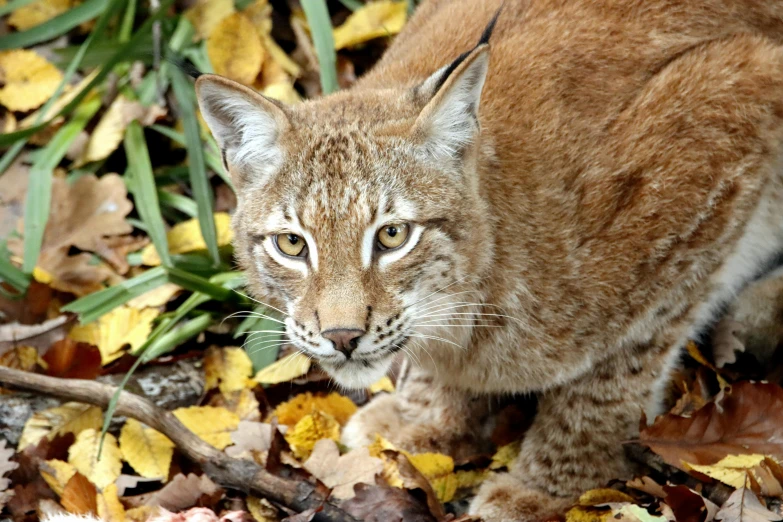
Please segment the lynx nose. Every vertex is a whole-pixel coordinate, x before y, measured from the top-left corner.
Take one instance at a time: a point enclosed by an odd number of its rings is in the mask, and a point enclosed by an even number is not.
[[[351,354],[357,347],[359,339],[365,332],[364,330],[356,329],[345,329],[340,328],[336,329],[332,329],[322,332],[322,336],[332,342],[336,350],[341,352],[348,358],[350,358]]]

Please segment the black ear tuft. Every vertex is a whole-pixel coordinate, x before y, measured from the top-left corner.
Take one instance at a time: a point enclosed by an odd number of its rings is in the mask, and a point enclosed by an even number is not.
[[[496,23],[503,8],[504,3],[501,5],[483,31],[479,41],[477,45],[488,44],[491,36],[494,30]]]
[[[197,79],[204,74],[192,63],[188,60],[178,55],[173,54],[169,54],[165,57],[167,61],[179,69],[184,73],[194,79]]]

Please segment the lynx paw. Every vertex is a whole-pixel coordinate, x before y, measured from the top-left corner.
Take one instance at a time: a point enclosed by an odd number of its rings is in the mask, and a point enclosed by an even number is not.
[[[480,517],[486,522],[534,522],[558,519],[574,501],[551,496],[546,493],[526,487],[520,479],[508,473],[503,473],[494,476],[487,480],[481,487],[478,494],[471,503],[469,513]]]

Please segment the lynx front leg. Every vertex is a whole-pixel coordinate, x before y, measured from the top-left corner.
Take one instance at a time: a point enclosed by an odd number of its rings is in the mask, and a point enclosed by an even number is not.
[[[657,387],[665,380],[667,372],[662,371],[670,360],[671,350],[648,347],[631,355],[625,354],[601,363],[576,381],[547,391],[540,396],[536,417],[523,442],[521,452],[508,473],[498,475],[485,482],[471,505],[471,512],[482,517],[487,522],[513,521],[518,522],[543,520],[561,513],[583,492],[603,485],[611,479],[630,477],[633,468],[625,457],[622,442],[637,435],[642,411],[649,410],[650,403],[656,401]]]
[[[475,455],[483,449],[481,431],[490,410],[490,398],[483,396],[472,396],[458,390],[437,385],[431,375],[407,362],[408,368],[403,375],[394,394],[377,397],[353,416],[343,431],[342,442],[349,447],[366,446],[374,440],[376,434],[380,434],[395,445],[412,452],[437,452],[447,454],[457,458]]]

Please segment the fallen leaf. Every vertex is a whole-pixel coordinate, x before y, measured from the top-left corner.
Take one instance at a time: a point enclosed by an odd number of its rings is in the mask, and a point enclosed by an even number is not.
[[[39,360],[38,351],[34,347],[21,345],[13,348],[0,355],[0,366],[3,366],[29,372],[34,370]]]
[[[124,522],[126,517],[125,514],[125,509],[118,496],[117,486],[114,484],[110,484],[99,493],[96,500],[98,517],[105,522]]]
[[[139,506],[128,509],[126,509],[125,515],[127,521],[136,522],[149,522],[153,520],[162,513],[161,507],[145,505],[146,506]]]
[[[38,468],[42,477],[46,482],[58,496],[62,496],[65,488],[69,481],[77,472],[76,468],[69,463],[58,459],[52,459],[42,462]]]
[[[259,35],[250,19],[244,13],[233,13],[220,21],[208,37],[206,46],[207,54],[216,73],[246,85],[251,85],[260,72],[265,54]]]
[[[293,353],[260,370],[253,379],[260,384],[277,384],[290,381],[304,375],[309,371],[311,364],[310,358],[300,353]]]
[[[13,11],[6,22],[20,31],[26,30],[41,24],[71,9],[77,2],[74,0],[39,0],[19,8]]]
[[[626,485],[631,488],[641,491],[657,498],[666,498],[666,493],[662,486],[653,479],[647,476],[637,477],[627,482]]]
[[[98,457],[101,435],[100,431],[93,429],[87,429],[78,434],[74,443],[69,449],[68,462],[75,467],[77,471],[89,479],[93,484],[102,489],[111,484],[119,477],[122,466],[121,460],[122,456],[115,437],[109,433],[105,434],[100,460]]]
[[[98,68],[85,77],[74,86],[67,85],[58,99],[43,113],[39,110],[33,112],[19,122],[19,128],[22,129],[36,125],[36,122],[50,120],[54,118],[54,122],[47,129],[58,126],[64,122],[64,117],[57,117],[57,114],[67,105],[85,88],[92,82],[99,72]],[[91,96],[95,95],[94,89],[85,98],[86,101]]]
[[[260,421],[261,417],[260,408],[260,404],[253,391],[247,388],[225,394],[218,394],[212,397],[207,405],[224,408],[234,413],[243,421]]]
[[[293,81],[288,81],[284,81],[268,85],[262,90],[262,94],[267,97],[280,101],[287,105],[294,105],[301,102],[301,97],[295,89],[293,85]]]
[[[217,25],[226,17],[235,12],[234,4],[233,0],[199,0],[196,4],[189,8],[183,13],[185,18],[189,20],[193,25],[196,33],[194,37],[195,40],[201,40],[208,37]]]
[[[204,406],[194,406],[174,410],[173,414],[189,429],[206,442],[221,450],[232,444],[231,435],[238,427],[240,421],[237,415],[223,408]]]
[[[6,442],[4,439],[0,439],[0,511],[4,507],[5,503],[13,496],[13,492],[6,491],[10,485],[10,479],[3,477],[8,473],[18,468],[19,464],[11,460],[14,455],[14,451],[10,448],[6,448]]]
[[[346,424],[349,419],[357,410],[355,403],[348,398],[335,392],[324,395],[317,395],[307,392],[298,395],[286,402],[282,403],[270,414],[270,418],[276,417],[280,425],[294,426],[305,416],[317,410],[330,415],[335,418],[341,426]]]
[[[205,392],[219,387],[221,393],[226,394],[244,389],[252,373],[252,362],[243,348],[237,347],[228,347],[222,348],[213,345],[207,351],[204,358],[205,386]]]
[[[226,448],[226,453],[230,456],[237,458],[243,458],[247,455],[253,455],[254,452],[262,453],[268,451],[272,443],[273,426],[269,424],[258,422],[244,421],[243,419],[239,424],[236,430],[230,434],[233,445]]]
[[[19,441],[18,450],[22,450],[29,446],[38,444],[45,437],[52,441],[56,436],[71,433],[77,435],[87,429],[99,429],[102,424],[102,414],[100,408],[80,403],[70,402],[59,406],[34,413],[25,424]]]
[[[132,351],[143,345],[152,330],[153,321],[161,312],[156,309],[149,309],[139,310],[125,305],[116,308],[92,322],[84,325],[76,325],[67,336],[72,340],[86,343],[97,346],[101,355],[101,363],[105,365],[121,357],[127,348]]]
[[[765,496],[783,496],[783,487],[781,483],[783,476],[779,463],[772,458],[757,454],[745,455],[729,455],[714,464],[708,465],[702,465],[683,463],[686,468],[710,477],[735,488],[744,488],[749,479],[759,486],[759,493]]]
[[[724,522],[775,522],[783,520],[783,517],[768,510],[759,500],[754,493],[744,488],[740,488],[733,493],[731,495],[717,513],[715,518]]]
[[[313,520],[318,512],[320,512],[323,508],[320,506],[316,508],[311,508],[304,511],[300,513],[289,516],[283,519],[281,522],[309,522]]]
[[[357,519],[367,522],[436,522],[436,518],[429,511],[426,500],[420,490],[410,491],[391,487],[387,485],[378,485],[358,484],[355,488],[355,496],[341,504],[341,508]]]
[[[489,467],[493,470],[497,470],[505,468],[510,469],[512,462],[514,462],[519,455],[521,450],[521,441],[516,441],[500,447],[492,457],[492,461]]]
[[[165,482],[168,478],[170,465],[173,455],[174,444],[168,437],[153,429],[146,426],[134,419],[128,419],[122,428],[119,439],[119,449],[125,461],[142,477],[159,479]]]
[[[95,485],[83,475],[77,472],[68,482],[65,487],[62,495],[60,501],[64,508],[70,513],[84,515],[97,513],[97,491]]]
[[[783,389],[773,384],[763,383],[740,382],[732,385],[730,391],[723,393],[687,418],[669,414],[658,417],[653,425],[642,427],[639,442],[648,446],[669,464],[687,471],[686,462],[690,465],[712,465],[729,455],[761,454],[783,460],[783,446],[776,441],[783,440],[783,424],[777,421],[779,412],[783,410]]]
[[[248,496],[246,500],[248,510],[256,522],[279,522],[279,511],[270,502],[265,499],[252,496]]]
[[[185,475],[177,473],[168,484],[161,489],[145,497],[142,501],[146,507],[159,507],[168,510],[177,512],[194,506],[203,495],[212,496],[217,494],[222,490],[205,475],[200,476],[193,474]]]
[[[354,485],[360,483],[374,484],[376,475],[383,471],[383,463],[380,459],[371,457],[367,448],[357,448],[342,456],[336,442],[328,438],[317,441],[310,456],[303,464],[304,468],[332,490],[331,495],[339,499],[348,499],[354,496]]]
[[[17,49],[8,51],[0,52],[0,74],[3,78],[2,87],[0,87],[0,104],[13,111],[28,111],[36,108],[48,100],[54,93],[62,79],[62,74],[57,68],[35,52],[28,50]]]
[[[167,234],[170,254],[179,254],[206,250],[207,246],[203,238],[198,220],[192,219],[176,224]],[[230,224],[231,217],[224,212],[215,212],[214,217],[217,234],[218,247],[229,246],[233,238]],[[150,244],[142,250],[142,264],[149,266],[159,266],[161,261],[155,248],[154,244]]]
[[[685,486],[664,486],[663,488],[666,493],[665,501],[671,508],[676,518],[677,522],[708,522],[713,520],[718,510],[718,506],[698,493]]]
[[[132,121],[138,121],[145,126],[149,125],[166,115],[167,111],[161,107],[156,105],[146,106],[137,101],[131,100],[120,94],[112,103],[101,118],[91,134],[83,152],[76,161],[74,167],[78,167],[90,162],[103,160],[116,150],[122,142],[127,128]]]
[[[316,410],[302,418],[296,425],[285,434],[285,439],[289,444],[295,457],[301,460],[307,459],[310,455],[316,443],[322,439],[330,439],[338,442],[340,434],[340,425],[333,416]]]
[[[390,393],[394,393],[395,389],[394,385],[391,380],[388,376],[385,376],[369,387],[369,390],[373,395],[384,392]]]
[[[54,343],[42,358],[47,363],[46,374],[52,376],[61,378],[92,379],[101,374],[101,354],[98,348],[90,344],[79,342],[69,338],[65,338]]]
[[[407,3],[401,1],[379,0],[365,5],[351,14],[342,25],[334,29],[334,43],[337,50],[357,45],[379,37],[390,36],[397,34],[405,24],[407,15]]]

